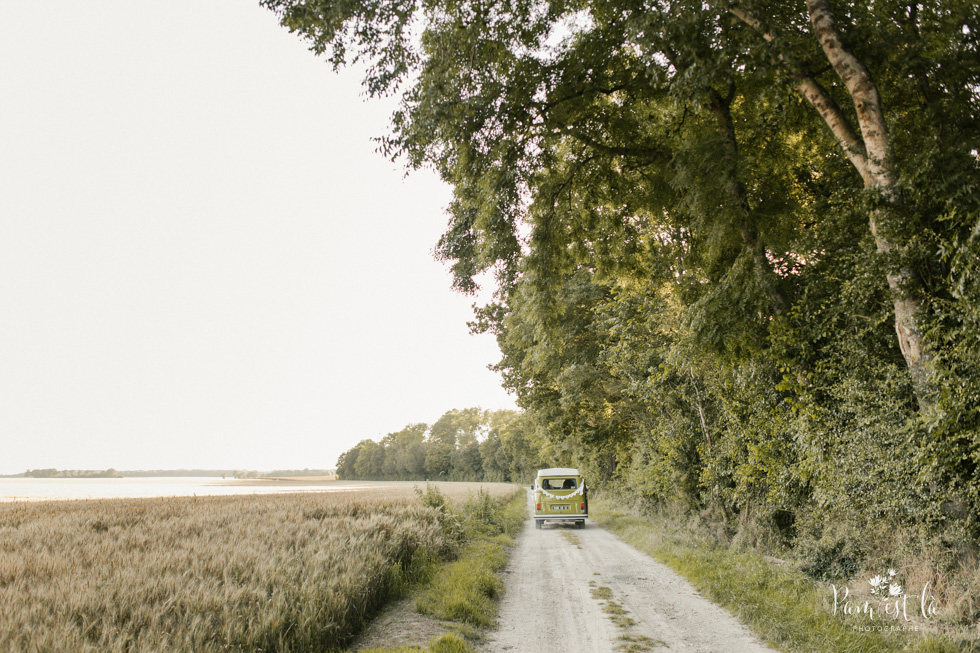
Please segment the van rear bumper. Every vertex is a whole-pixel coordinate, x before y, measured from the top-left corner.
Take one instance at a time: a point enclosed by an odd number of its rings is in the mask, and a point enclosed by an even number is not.
[[[533,518],[537,521],[580,521],[588,518],[588,514],[578,514],[576,515],[534,515]]]

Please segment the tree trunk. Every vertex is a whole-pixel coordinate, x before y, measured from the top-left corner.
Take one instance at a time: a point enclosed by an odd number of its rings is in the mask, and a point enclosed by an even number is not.
[[[892,223],[901,209],[892,150],[877,87],[869,71],[859,59],[844,46],[827,0],[806,0],[806,6],[815,35],[825,55],[845,85],[854,104],[865,157],[857,156],[847,147],[848,155],[862,177],[866,188],[879,193],[885,206],[872,212],[868,220],[878,251],[884,254],[899,252],[902,248],[899,237],[880,228],[883,222]],[[915,291],[921,288],[921,280],[913,270],[901,265],[886,274],[895,312],[895,324],[900,348],[911,374],[911,379],[920,407],[926,409],[931,408],[933,391],[929,368],[933,357],[925,345],[922,333],[916,319],[922,308],[922,301],[915,296]],[[849,142],[851,130],[839,121],[832,122],[824,118],[839,142]]]
[[[852,128],[850,121],[830,94],[796,62],[788,61],[783,54],[778,55],[779,61],[789,67],[798,93],[811,104],[824,121],[850,161],[860,175],[866,189],[879,193],[883,201],[883,207],[873,211],[869,217],[869,225],[878,251],[883,254],[898,253],[902,250],[901,237],[882,231],[881,224],[895,224],[901,208],[891,145],[877,87],[870,73],[861,60],[845,48],[827,0],[805,0],[808,15],[819,43],[826,57],[845,85],[855,107],[860,135]],[[933,356],[926,346],[917,320],[923,302],[914,295],[922,288],[922,281],[911,268],[900,266],[890,270],[886,275],[895,313],[895,326],[900,349],[908,367],[918,403],[923,411],[930,411],[934,402],[934,384],[930,371]],[[728,12],[760,33],[765,40],[772,42],[777,37],[766,30],[758,19],[744,10],[729,6]]]
[[[737,226],[745,248],[752,258],[757,278],[770,303],[773,313],[780,314],[785,311],[788,303],[779,285],[776,273],[766,257],[766,252],[751,218],[751,209],[744,184],[738,179],[738,166],[739,154],[734,125],[731,115],[731,101],[735,91],[732,87],[729,97],[724,98],[714,90],[711,95],[710,110],[715,116],[721,141],[729,162],[727,171],[729,200],[736,206],[741,217]]]

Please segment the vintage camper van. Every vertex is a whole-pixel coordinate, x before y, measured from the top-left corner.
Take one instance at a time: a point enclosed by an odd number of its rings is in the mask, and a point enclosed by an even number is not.
[[[588,516],[588,498],[586,485],[577,468],[547,468],[538,471],[532,489],[534,496],[534,519],[536,528],[541,528],[544,522],[574,522],[578,528],[584,528],[585,520]]]

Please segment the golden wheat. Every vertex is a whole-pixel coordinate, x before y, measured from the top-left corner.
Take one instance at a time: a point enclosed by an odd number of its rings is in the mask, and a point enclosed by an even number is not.
[[[411,498],[411,484],[399,484],[364,493],[343,493],[0,504],[0,651],[309,651],[343,646],[422,557],[437,555],[449,546],[440,511]],[[469,484],[439,484],[445,495],[465,494]],[[503,496],[513,487],[501,484],[491,490]]]

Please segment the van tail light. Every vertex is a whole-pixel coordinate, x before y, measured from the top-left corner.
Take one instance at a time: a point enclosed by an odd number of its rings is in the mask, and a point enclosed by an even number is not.
[[[585,504],[583,501],[580,505],[580,510],[583,511],[585,510]]]
[[[541,510],[541,505],[542,504],[538,503],[536,505],[536,510],[539,511]]]

